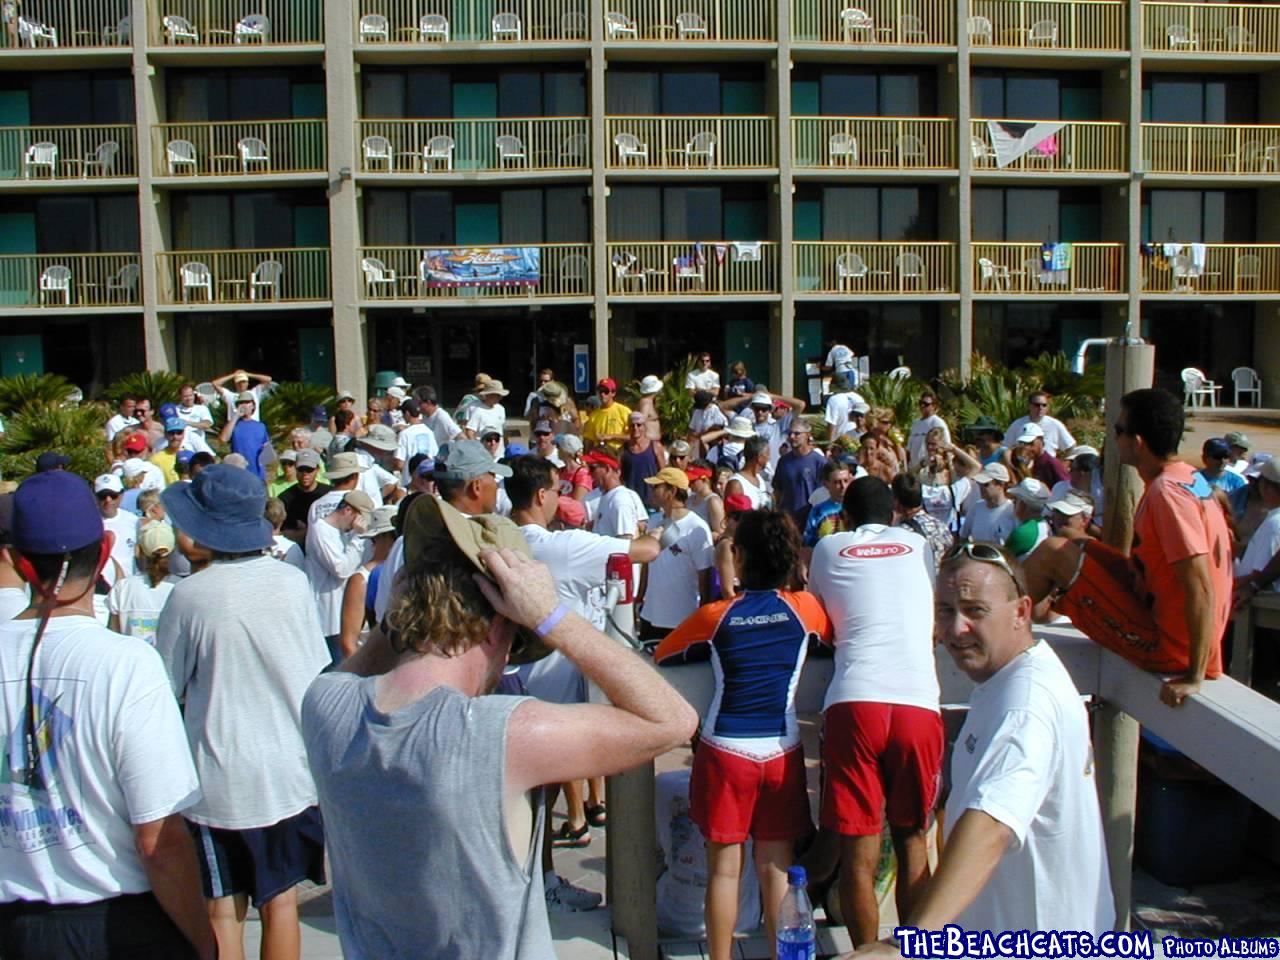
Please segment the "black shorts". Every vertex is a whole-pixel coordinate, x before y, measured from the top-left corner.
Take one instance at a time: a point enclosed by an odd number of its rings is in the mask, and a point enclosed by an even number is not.
[[[196,960],[196,952],[161,907],[151,892],[121,896],[86,904],[56,904],[22,901],[0,904],[0,956],[8,960]]]
[[[308,878],[319,885],[325,883],[323,832],[319,806],[313,806],[294,816],[267,827],[236,830],[214,828],[188,822],[197,850],[205,896],[211,899],[247,893],[256,908]]]

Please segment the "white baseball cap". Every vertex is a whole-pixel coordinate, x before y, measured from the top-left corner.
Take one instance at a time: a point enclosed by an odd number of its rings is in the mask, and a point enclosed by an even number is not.
[[[1013,497],[1031,506],[1044,506],[1049,502],[1050,493],[1045,484],[1035,478],[1027,477],[1009,489],[1008,494]]]
[[[1045,435],[1043,430],[1039,425],[1029,422],[1022,427],[1020,434],[1015,442],[1018,443],[1027,443],[1037,439],[1043,439]]]
[[[109,473],[98,476],[94,482],[94,495],[105,492],[118,493],[123,493],[123,485],[121,479],[114,474]]]
[[[1048,508],[1068,516],[1073,516],[1083,513],[1092,511],[1091,506],[1073,492],[1067,492],[1060,498],[1049,503]]]
[[[1088,455],[1099,456],[1099,452],[1095,447],[1085,444],[1081,444],[1071,448],[1069,452],[1065,455],[1064,459],[1068,461],[1073,460],[1082,455]]]
[[[994,481],[1007,485],[1011,479],[1007,469],[1002,463],[994,462],[985,466],[975,475],[974,480],[979,485]]]

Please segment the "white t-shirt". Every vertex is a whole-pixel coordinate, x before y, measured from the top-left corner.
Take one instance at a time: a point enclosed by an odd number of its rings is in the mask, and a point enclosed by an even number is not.
[[[720,378],[718,372],[712,369],[690,371],[686,377],[685,390],[706,390],[714,396],[719,395],[720,385]]]
[[[424,423],[418,422],[406,426],[398,435],[398,447],[396,458],[402,462],[401,479],[402,484],[407,487],[411,479],[408,474],[408,463],[415,455],[424,454],[434,459],[438,452],[438,444],[431,428]]]
[[[437,406],[435,412],[429,415],[423,414],[423,422],[433,431],[438,447],[450,442],[461,433],[461,429],[454,421],[447,411],[442,407]]]
[[[305,559],[303,551],[299,544],[282,535],[276,535],[273,539],[273,545],[270,549],[271,556],[305,571]]]
[[[743,495],[751,501],[752,509],[765,509],[772,505],[772,496],[768,487],[764,482],[763,477],[758,477],[759,484],[753,482],[742,473],[735,473],[730,477],[730,481],[737,480],[741,486]]]
[[[907,451],[910,466],[915,467],[926,458],[926,438],[929,431],[935,428],[940,428],[943,432],[945,441],[949,443],[951,439],[949,429],[946,423],[940,416],[934,414],[927,417],[917,419],[912,422],[907,444]]]
[[[1048,644],[1040,641],[972,691],[969,711],[952,755],[952,788],[947,804],[946,827],[949,835],[968,809],[982,811],[1011,829],[1015,837],[974,902],[953,921],[968,930],[1085,930],[1095,935],[1113,928],[1114,912],[1086,711],[1066,669]]]
[[[200,797],[200,786],[183,731],[182,720],[160,658],[146,643],[108,631],[86,615],[51,618],[38,651],[34,673],[38,718],[45,748],[39,768],[45,790],[25,786],[24,714],[26,703],[25,673],[37,622],[28,619],[0,624],[0,677],[0,706],[6,738],[6,769],[0,787],[0,902],[23,900],[59,903],[86,903],[151,889],[135,846],[134,827],[186,810]]]
[[[1055,456],[1059,450],[1066,450],[1075,445],[1075,439],[1060,421],[1049,415],[1045,415],[1037,423],[1044,433],[1044,448],[1046,453]],[[1005,436],[1004,445],[1013,448],[1025,425],[1030,422],[1030,416],[1023,416],[1012,422]]]
[[[601,496],[595,515],[592,528],[594,533],[608,537],[635,537],[641,533],[640,524],[648,520],[648,513],[640,497],[631,489],[623,485],[619,485]]]
[[[964,513],[969,499],[975,488],[968,478],[961,477],[949,484],[935,484],[921,483],[922,505],[926,511],[951,531],[956,532],[960,527],[960,515]]]
[[[855,403],[866,403],[861,395],[853,391],[848,391],[830,395],[825,406],[824,419],[826,423],[834,428],[842,429],[850,426],[849,413]]]
[[[831,369],[833,373],[848,375],[856,370],[855,357],[854,351],[846,345],[836,344],[831,348],[826,357],[824,366]]]
[[[470,409],[466,423],[467,429],[473,432],[477,440],[490,431],[496,431],[505,438],[505,428],[506,412],[502,404],[496,404],[492,407],[487,407],[481,402]]]
[[[741,457],[744,447],[744,442],[738,439],[726,437],[723,441],[710,449],[707,453],[707,460],[714,465],[730,460],[736,467],[741,465]]]
[[[697,609],[702,599],[699,593],[699,572],[710,569],[714,562],[714,548],[710,528],[702,518],[691,511],[680,518],[666,522],[663,539],[670,543],[648,566],[648,578],[644,601],[640,613],[644,620],[656,627],[675,628]],[[678,539],[670,539],[673,532]]]
[[[722,410],[713,403],[700,410],[694,409],[691,414],[689,425],[689,432],[696,435],[700,435],[711,430],[727,427],[728,422]]]
[[[0,622],[11,620],[30,605],[30,591],[28,587],[6,587],[0,588]]]
[[[1015,516],[1013,503],[1007,500],[993,509],[988,503],[980,498],[977,502],[973,504],[965,518],[961,533],[961,539],[977,542],[985,542],[1003,545],[1019,523]]]
[[[787,443],[787,436],[794,418],[794,414],[788,413],[780,418],[754,424],[755,435],[765,438],[769,444],[770,459],[766,475],[771,478],[782,453],[782,446]]]
[[[108,420],[105,426],[106,439],[109,444],[116,435],[128,427],[137,426],[140,422],[136,417],[125,417],[124,415],[117,413]]]
[[[118,581],[112,588],[107,597],[108,612],[119,617],[119,633],[141,639],[153,645],[159,616],[174,586],[180,578],[173,576],[167,576],[153,587],[148,574],[142,573]]]
[[[383,468],[367,451],[361,450],[356,452],[358,459],[366,469],[360,473],[356,489],[366,493],[374,503],[375,508],[384,506],[383,489],[389,485],[399,484],[399,477]]]
[[[120,509],[113,518],[103,518],[104,528],[114,534],[115,538],[111,551],[111,558],[115,560],[123,571],[124,577],[130,577],[137,573],[135,554],[140,519],[136,514]],[[114,586],[117,576],[115,565],[108,561],[103,570],[102,577],[109,586]]]
[[[905,528],[868,524],[849,532],[831,534],[818,541],[812,556],[808,589],[821,600],[832,621],[835,638],[834,669],[823,710],[837,703],[858,701],[910,705],[938,711],[940,693],[934,657],[934,561],[929,544],[919,535]]]
[[[1270,510],[1249,541],[1242,557],[1236,561],[1234,575],[1238,577],[1263,569],[1280,549],[1280,507]],[[1280,591],[1280,581],[1272,583],[1267,589],[1271,592]]]
[[[341,632],[342,603],[347,581],[361,564],[367,540],[353,533],[342,533],[326,519],[308,526],[306,538],[305,570],[315,601],[321,628],[325,637],[335,636]]]
[[[317,802],[300,728],[301,701],[310,682],[331,663],[305,573],[266,555],[216,562],[176,584],[160,617],[155,642],[169,672],[173,694],[185,697],[184,723],[204,798],[185,813],[189,820],[212,827],[239,830],[268,826],[299,813]]]
[[[177,416],[187,424],[186,435],[184,439],[184,446],[190,438],[193,450],[204,450],[208,449],[205,429],[198,428],[193,425],[204,422],[213,423],[213,418],[211,412],[205,404],[197,403],[189,407],[178,406]]]
[[[404,539],[401,535],[395,541],[385,561],[378,579],[377,590],[374,605],[376,618],[380,622],[386,613],[395,579],[399,574],[404,564]]]
[[[219,387],[218,389],[229,417],[236,416],[236,404],[239,393],[244,391],[234,391],[225,387]],[[253,412],[244,419],[258,420],[264,389],[260,384],[249,388],[248,392],[254,395],[255,402]]]

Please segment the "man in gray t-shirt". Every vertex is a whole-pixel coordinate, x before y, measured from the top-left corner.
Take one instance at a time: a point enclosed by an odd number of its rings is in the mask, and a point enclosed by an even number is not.
[[[405,568],[382,627],[338,670],[316,679],[302,704],[303,733],[324,816],[333,876],[336,919],[344,954],[350,958],[489,957],[554,960],[538,856],[543,828],[541,785],[620,772],[678,745],[690,737],[698,719],[690,706],[638,656],[609,639],[559,601],[549,569],[531,559],[520,529],[501,516],[469,517],[432,497],[420,497],[410,507],[404,523]],[[612,705],[545,703],[531,698],[483,696],[495,687],[508,661],[524,662],[557,649],[603,690]],[[542,642],[524,640],[532,630]]]

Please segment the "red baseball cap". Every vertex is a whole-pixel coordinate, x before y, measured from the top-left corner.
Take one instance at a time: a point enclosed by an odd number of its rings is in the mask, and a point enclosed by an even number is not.
[[[604,388],[612,392],[616,392],[617,388],[616,381],[611,378],[602,378],[597,385],[597,389]]]
[[[690,466],[685,472],[691,482],[700,479],[710,479],[713,475],[711,470],[705,467],[696,466]]]
[[[586,511],[582,503],[568,496],[560,495],[556,516],[567,528],[580,528],[586,525],[587,517]]]
[[[724,498],[726,512],[730,514],[744,512],[749,512],[754,509],[751,501],[745,494],[734,494]]]
[[[599,465],[614,469],[620,469],[620,464],[618,460],[608,454],[598,450],[593,450],[582,457],[581,459],[584,464],[591,465]]]
[[[148,445],[146,437],[140,433],[132,433],[125,441],[124,447],[127,452],[142,452],[146,450]]]

